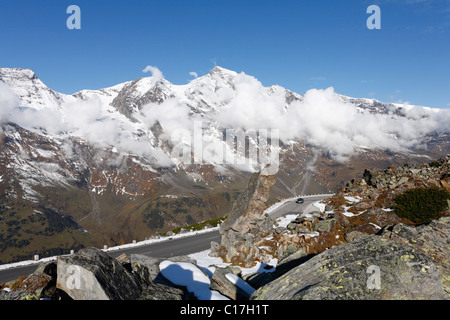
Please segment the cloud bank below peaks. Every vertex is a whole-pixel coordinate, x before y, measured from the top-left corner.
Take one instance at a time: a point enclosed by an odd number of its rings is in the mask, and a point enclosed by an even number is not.
[[[290,105],[286,105],[285,91],[279,89],[273,93],[269,92],[256,78],[240,74],[234,78],[234,95],[227,104],[216,113],[212,118],[225,127],[251,129],[279,129],[281,141],[301,140],[330,152],[335,159],[344,161],[355,152],[355,148],[370,148],[389,149],[393,151],[406,151],[410,148],[420,146],[425,135],[435,132],[448,132],[448,125],[450,118],[450,110],[406,106],[402,110],[407,116],[398,115],[393,112],[386,114],[372,113],[342,100],[332,87],[325,90],[313,89],[306,92],[301,101],[294,101]]]
[[[182,142],[189,146],[193,140],[194,121],[201,121],[205,132],[205,140],[221,143],[225,129],[268,129],[278,129],[281,142],[302,141],[328,152],[337,160],[344,161],[359,148],[378,148],[383,150],[404,151],[421,145],[425,136],[434,132],[449,132],[450,110],[405,106],[402,110],[406,117],[392,112],[388,114],[371,113],[343,100],[331,87],[325,90],[313,89],[306,92],[301,99],[286,104],[286,90],[278,86],[274,89],[265,88],[254,76],[219,69],[205,76],[193,79],[189,84],[181,86],[172,85],[166,90],[174,90],[172,96],[161,103],[150,103],[143,106],[133,114],[133,120],[103,104],[95,95],[90,100],[73,99],[62,105],[58,111],[47,109],[20,108],[18,99],[7,86],[0,82],[0,116],[2,121],[12,121],[27,129],[42,132],[42,128],[49,134],[61,137],[74,135],[102,148],[114,146],[119,152],[135,154],[164,167],[173,164],[168,146]],[[159,82],[164,79],[162,73],[157,67],[147,66],[142,72],[151,72],[153,79]],[[162,132],[154,132],[155,123],[162,127]]]

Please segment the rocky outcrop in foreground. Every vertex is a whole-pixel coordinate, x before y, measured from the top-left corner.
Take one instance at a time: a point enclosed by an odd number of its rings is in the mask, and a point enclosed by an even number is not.
[[[255,261],[263,262],[258,272],[248,275],[242,275],[239,267],[216,268],[214,274],[209,274],[188,257],[178,257],[167,259],[176,262],[190,263],[189,268],[202,273],[203,286],[221,293],[220,297],[226,297],[235,300],[342,299],[425,299],[448,300],[450,296],[450,216],[448,208],[439,213],[440,218],[419,224],[397,216],[393,208],[397,196],[416,187],[434,187],[449,190],[450,156],[419,168],[405,166],[401,168],[389,168],[383,171],[366,171],[362,179],[354,180],[332,197],[316,205],[318,210],[307,215],[300,215],[285,227],[281,227],[263,213],[270,188],[274,182],[274,176],[254,174],[248,186],[237,200],[227,220],[220,228],[222,244],[212,244],[211,254],[222,257],[225,261],[242,266],[252,266]],[[160,267],[164,259],[135,255],[113,258],[99,249],[81,249],[76,255],[59,257],[57,261],[41,265],[34,273],[0,287],[0,299],[43,299],[179,300],[199,298],[187,287],[173,283],[161,273]],[[278,257],[276,269],[263,263],[269,257]],[[250,287],[236,285],[245,281]]]
[[[217,268],[213,274],[206,274],[210,279],[210,288],[233,300],[243,300],[338,299],[424,299],[445,300],[450,298],[450,250],[448,239],[450,232],[450,217],[443,217],[428,224],[415,227],[404,224],[399,224],[385,228],[377,235],[363,235],[353,241],[327,250],[317,255],[308,255],[302,250],[292,251],[278,263],[275,271],[270,273],[260,272],[243,276],[238,267]],[[8,284],[8,291],[0,291],[0,300],[72,299],[83,300],[190,300],[196,298],[184,287],[175,285],[163,276],[159,267],[163,259],[133,254],[129,257],[123,255],[115,259],[98,249],[86,248],[71,256],[60,257],[57,262],[42,263],[32,275]],[[236,278],[258,290],[251,292],[247,291],[236,285]],[[188,257],[175,257],[169,259],[175,262],[191,263],[194,267],[196,262]]]
[[[264,214],[264,202],[267,198],[271,185],[269,176],[254,174],[248,186],[237,200],[228,218],[221,227],[222,240],[220,245],[213,242],[211,255],[222,257],[225,261],[242,266],[250,266],[256,261],[267,263],[273,258],[281,260],[292,252],[301,250],[307,255],[316,255],[331,248],[353,241],[363,235],[376,235],[384,228],[399,224],[418,225],[406,217],[399,217],[394,211],[396,197],[416,188],[436,188],[443,191],[450,190],[450,156],[442,159],[418,166],[405,165],[401,167],[389,167],[383,170],[365,170],[361,178],[350,181],[332,197],[314,205],[307,215],[298,211],[298,216],[287,225],[279,226],[278,219],[274,221]],[[448,209],[436,217],[450,214]]]
[[[266,202],[269,197],[270,190],[276,181],[275,175],[266,175],[260,172],[253,174],[247,187],[241,193],[235,202],[233,208],[228,217],[220,226],[221,244],[213,243],[211,255],[223,258],[225,262],[229,262],[246,267],[252,267],[256,261],[268,262],[272,257],[264,255],[264,251],[259,249],[258,243],[271,233],[274,221],[267,215],[263,213],[266,208]]]
[[[446,217],[434,221],[428,225],[415,228],[401,224],[385,230],[379,235],[369,235],[363,236],[350,243],[334,247],[315,256],[303,263],[299,264],[286,273],[264,285],[251,295],[251,299],[259,300],[324,299],[403,299],[448,299],[450,291],[449,282],[449,271],[450,251],[448,244],[448,236],[450,232],[450,218]]]
[[[68,299],[81,300],[180,300],[189,298],[189,294],[184,290],[172,284],[160,274],[159,265],[162,259],[132,254],[130,258],[123,255],[116,259],[99,249],[93,248],[85,248],[71,256],[60,256],[56,262],[42,263],[33,274],[6,284],[7,290],[0,291],[0,300],[32,300],[43,299],[64,300]],[[187,257],[176,257],[169,260],[180,260],[193,262]]]

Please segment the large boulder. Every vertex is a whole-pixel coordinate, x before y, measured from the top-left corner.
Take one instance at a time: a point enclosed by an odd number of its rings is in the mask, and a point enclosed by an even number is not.
[[[76,300],[131,300],[138,299],[142,292],[142,288],[134,275],[127,270],[116,260],[101,250],[93,248],[81,249],[77,254],[70,256],[63,256],[58,258],[57,267],[57,288],[63,290],[72,298]]]
[[[159,275],[159,268],[155,269],[154,264],[161,260],[160,259],[133,254],[131,260],[124,254],[116,260],[101,250],[94,248],[81,249],[76,255],[58,257],[58,262],[42,263],[34,273],[6,284],[5,289],[0,291],[0,300],[30,300],[45,299],[60,300],[64,299],[87,300],[181,300],[186,297],[186,293],[179,288],[174,287],[171,283]],[[174,257],[173,259],[186,260],[191,261],[189,257]],[[158,278],[165,280],[158,282]]]
[[[443,282],[445,290],[450,296],[450,246],[449,242],[450,226],[450,217],[442,217],[442,218],[434,220],[427,224],[425,224],[415,227],[403,224],[399,224],[386,228],[382,231],[381,236],[388,238],[396,242],[410,246],[419,252],[431,258],[443,275],[444,275]]]
[[[410,246],[376,235],[372,235],[359,238],[353,242],[332,248],[317,255],[273,281],[260,288],[252,294],[251,299],[264,300],[315,299],[319,300],[336,299],[449,299],[444,289],[444,277],[432,259]]]

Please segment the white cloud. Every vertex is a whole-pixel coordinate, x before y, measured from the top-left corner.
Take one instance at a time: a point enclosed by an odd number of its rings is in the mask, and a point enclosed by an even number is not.
[[[154,66],[150,66],[150,65],[148,66],[142,70],[142,72],[147,73],[147,72],[151,72],[152,74],[153,79],[154,77],[155,82],[158,82],[164,79],[162,72],[156,67]]]
[[[160,104],[148,104],[142,107],[140,114],[136,116],[141,123],[144,124],[144,127],[150,128],[158,121],[167,135],[171,135],[178,130],[190,130],[192,128],[192,120],[189,118],[190,108],[174,99],[169,99]]]
[[[345,160],[359,146],[396,150],[403,150],[419,144],[424,136],[435,131],[446,131],[450,122],[450,110],[446,109],[437,110],[405,105],[406,118],[392,114],[384,115],[358,111],[355,106],[342,101],[332,87],[325,90],[312,89],[306,92],[302,101],[295,101],[287,107],[284,90],[277,90],[270,93],[256,78],[240,73],[226,79],[217,74],[205,79],[197,89],[218,107],[200,119],[193,115],[189,106],[178,99],[169,99],[160,104],[151,103],[142,107],[139,113],[133,115],[139,122],[135,123],[123,115],[110,112],[102,106],[100,100],[80,101],[63,105],[59,113],[45,108],[38,111],[30,108],[18,108],[19,103],[17,97],[4,85],[0,82],[0,120],[8,119],[28,129],[39,131],[42,126],[50,134],[66,133],[78,136],[102,148],[114,146],[122,153],[131,153],[144,157],[161,165],[171,165],[171,160],[161,143],[167,141],[175,144],[183,140],[190,144],[195,119],[208,125],[211,120],[221,129],[278,129],[281,141],[301,140],[327,151],[338,160]],[[163,129],[163,134],[159,136],[159,144],[153,136],[150,129],[155,123],[159,123]],[[152,73],[153,77],[162,79],[162,73],[157,67],[147,66],[143,71]],[[398,138],[394,140],[390,134],[395,134]]]
[[[198,78],[198,74],[195,72],[189,72],[189,75],[193,76],[194,78]]]
[[[1,81],[0,82],[0,123],[4,121],[6,121],[10,118],[11,114],[14,110],[16,108],[19,106],[19,100],[15,93],[11,91],[11,89],[5,84]]]
[[[285,96],[284,92],[280,91],[270,95],[268,93],[260,82],[254,77],[241,73],[234,78],[234,90],[223,90],[216,93],[219,95],[219,101],[226,101],[227,105],[220,109],[218,113],[215,115],[215,119],[224,126],[229,126],[233,128],[258,129],[262,124],[264,129],[271,128],[278,128],[279,123],[279,119],[283,117],[285,100]]]
[[[396,151],[405,150],[418,144],[425,135],[436,130],[445,130],[446,126],[444,119],[449,119],[449,112],[435,113],[420,107],[408,107],[409,118],[401,117],[390,114],[384,115],[358,111],[354,105],[342,102],[331,87],[325,90],[312,89],[305,94],[303,101],[293,102],[286,110],[284,92],[277,92],[268,96],[267,91],[257,79],[240,73],[235,79],[233,83],[235,90],[228,99],[228,104],[219,110],[214,118],[225,127],[251,129],[280,129],[280,137],[283,141],[294,140],[302,140],[328,151],[338,160],[345,160],[361,145],[375,148],[390,149]],[[393,139],[392,134],[396,135],[399,139]]]

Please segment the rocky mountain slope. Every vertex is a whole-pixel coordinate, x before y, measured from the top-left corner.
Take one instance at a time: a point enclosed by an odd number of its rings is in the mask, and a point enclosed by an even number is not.
[[[216,266],[213,275],[190,257],[173,257],[167,260],[133,254],[129,257],[123,255],[115,259],[98,249],[92,248],[83,249],[74,255],[58,257],[57,262],[44,263],[32,274],[3,285],[0,298],[10,300],[43,299],[112,300],[189,300],[203,298],[193,289],[202,287],[210,298],[241,300],[337,300],[448,300],[450,296],[450,249],[448,245],[450,230],[450,156],[419,166],[390,167],[383,170],[367,169],[361,179],[354,179],[331,198],[315,204],[318,211],[300,215],[285,228],[264,217],[264,203],[273,184],[274,176],[258,173],[253,174],[248,185],[238,198],[228,218],[221,227],[223,249],[213,245],[212,254],[220,253],[233,264],[225,268]],[[439,212],[439,216],[420,224],[397,215],[396,202],[399,196],[418,188],[443,191],[443,197],[433,201],[444,201],[446,209]],[[242,265],[242,259],[248,258],[248,262],[265,259],[269,255],[279,258],[276,267],[262,264],[258,272],[242,275],[240,268],[234,265]],[[191,279],[180,280],[172,274],[183,274]],[[264,232],[266,243],[261,242]],[[192,285],[192,279],[199,281]]]
[[[278,86],[265,87],[253,77],[216,66],[211,72],[184,85],[172,84],[155,71],[152,77],[145,77],[98,90],[84,90],[71,95],[59,93],[47,87],[32,70],[17,68],[0,68],[0,253],[0,262],[5,263],[28,258],[36,253],[42,256],[58,254],[83,247],[121,244],[195,222],[226,215],[253,172],[260,170],[264,146],[257,142],[265,135],[252,135],[250,130],[279,130],[280,140],[268,149],[270,154],[279,154],[279,168],[268,201],[273,202],[282,197],[308,193],[320,193],[337,190],[347,181],[369,167],[380,168],[390,165],[417,164],[445,155],[450,151],[447,122],[448,111],[380,102],[375,100],[350,98],[332,92],[313,90],[302,95]],[[248,135],[233,148],[224,144],[227,129],[247,131]],[[259,151],[259,159],[251,159],[248,152],[252,147]],[[224,163],[224,152],[236,157],[234,163]]]
[[[224,257],[225,261],[243,265],[252,264],[256,261],[267,262],[274,258],[280,259],[294,250],[303,252],[308,255],[321,253],[329,248],[349,242],[362,235],[376,234],[385,228],[402,223],[413,225],[422,224],[443,215],[450,214],[449,206],[450,200],[450,156],[436,161],[418,166],[405,165],[401,167],[389,167],[383,170],[365,170],[362,178],[352,180],[330,198],[314,204],[316,210],[306,214],[301,213],[284,226],[279,226],[279,221],[271,221],[263,212],[255,199],[265,199],[269,193],[268,188],[255,191],[254,185],[264,185],[263,181],[267,180],[270,176],[254,175],[248,187],[242,194],[250,194],[243,198],[238,198],[230,215],[221,228],[222,239],[221,248],[217,245],[213,246],[213,253]],[[436,216],[427,215],[427,212],[421,212],[426,221],[413,216],[403,215],[395,210],[399,196],[417,188],[442,190],[443,194],[438,196],[444,203],[443,212]],[[423,211],[431,211],[432,207],[423,193],[415,197],[423,201],[420,205]],[[233,213],[238,211],[241,216],[233,219]],[[442,200],[446,192],[448,200]],[[228,257],[229,251],[234,253]],[[232,256],[238,257],[233,261]]]
[[[354,179],[329,199],[316,203],[317,211],[306,214],[300,214],[285,227],[277,226],[276,221],[272,228],[259,228],[251,234],[246,234],[246,238],[259,240],[244,248],[238,243],[221,242],[223,248],[213,247],[213,253],[238,251],[238,259],[232,262],[242,265],[256,260],[265,261],[275,257],[281,260],[274,273],[252,275],[246,279],[252,286],[259,289],[252,295],[253,299],[448,299],[450,295],[450,249],[448,245],[450,214],[450,156],[421,166],[390,167],[383,170],[365,170],[362,179]],[[445,204],[438,215],[433,217],[428,214],[434,204],[422,193],[418,196],[410,195],[410,202],[421,208],[420,214],[428,219],[424,222],[416,223],[417,216],[404,216],[397,209],[400,196],[416,190],[438,190],[440,195],[431,201]],[[373,268],[381,271],[382,286],[375,288],[367,284]],[[250,248],[256,244],[258,256],[245,259]],[[419,205],[417,199],[423,202]]]

